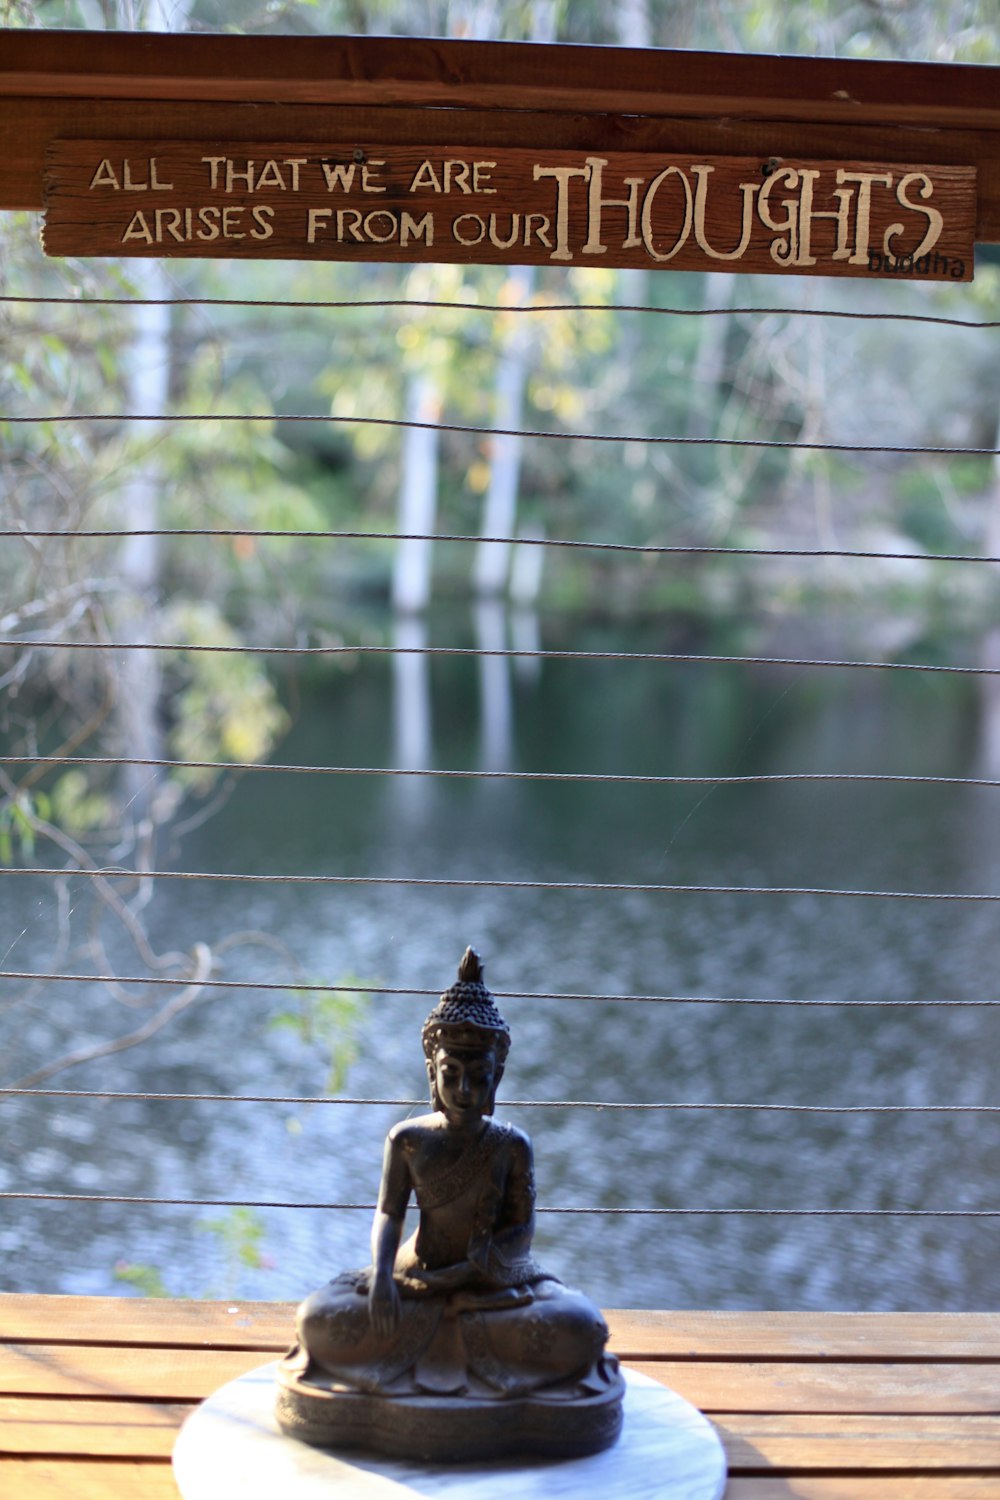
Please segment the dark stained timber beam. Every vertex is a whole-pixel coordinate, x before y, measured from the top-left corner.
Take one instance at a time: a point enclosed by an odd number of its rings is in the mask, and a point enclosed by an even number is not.
[[[340,103],[670,115],[702,115],[737,111],[745,117],[815,122],[911,124],[926,127],[998,128],[997,69],[967,65],[907,64],[799,57],[781,57],[578,46],[364,37],[258,37],[38,31],[5,32],[0,70],[0,92],[43,96],[327,104]]]
[[[1000,68],[991,67],[403,38],[259,37],[34,31],[0,31],[0,209],[41,209],[45,150],[55,139],[285,141],[346,140],[530,147],[544,140],[551,148],[909,162],[978,168],[977,240],[1000,241]]]

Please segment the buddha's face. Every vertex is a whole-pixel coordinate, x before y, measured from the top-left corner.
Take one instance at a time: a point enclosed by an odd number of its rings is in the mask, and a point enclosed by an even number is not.
[[[498,1077],[496,1057],[492,1051],[465,1051],[443,1047],[437,1050],[433,1062],[429,1064],[435,1105],[444,1113],[450,1124],[472,1123],[491,1111]]]

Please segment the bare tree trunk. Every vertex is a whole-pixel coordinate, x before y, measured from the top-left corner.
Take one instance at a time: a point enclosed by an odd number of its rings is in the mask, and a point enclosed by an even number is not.
[[[519,437],[499,436],[493,439],[490,481],[485,503],[481,528],[481,536],[512,536],[514,532],[520,476],[522,441]],[[528,337],[524,319],[518,319],[499,361],[496,380],[494,425],[499,428],[516,429],[521,425],[527,368]],[[477,595],[487,598],[496,597],[505,590],[511,561],[509,544],[483,542],[477,549],[474,568],[474,585]],[[557,12],[552,0],[536,0],[528,9],[527,28],[533,42],[553,42],[555,35]],[[524,304],[531,297],[536,279],[536,267],[512,267],[510,276],[517,302]],[[488,1],[479,0],[483,19],[489,8]]]
[[[140,416],[131,426],[131,436],[137,457],[121,496],[124,524],[134,533],[156,531],[160,518],[159,493],[162,482],[158,455],[153,445],[163,429],[152,419],[167,412],[170,362],[168,306],[137,306],[133,312],[134,337],[126,382],[129,410]],[[126,651],[119,664],[117,702],[120,739],[124,755],[148,760],[162,758],[163,750],[158,717],[161,677],[157,651]],[[130,535],[121,547],[120,566],[123,594],[116,623],[123,639],[141,643],[154,641],[160,572],[159,539],[153,535]],[[130,817],[133,826],[150,823],[158,777],[153,767],[125,767],[124,785]],[[136,261],[130,273],[140,298],[161,298],[168,295],[164,273],[158,261]]]
[[[396,611],[414,613],[426,608],[431,594],[432,542],[420,539],[433,532],[436,514],[439,434],[435,427],[411,426],[404,429],[399,506],[398,530],[409,538],[397,544],[392,590],[392,602]],[[437,423],[440,413],[440,401],[434,381],[423,372],[410,376],[406,393],[406,418],[408,422]]]
[[[170,308],[163,303],[172,295],[167,275],[160,260],[134,260],[129,274],[140,300],[133,313],[134,338],[126,367],[127,408],[140,418],[131,424],[130,436],[138,458],[120,497],[124,523],[132,533],[121,546],[120,563],[123,594],[116,624],[122,639],[141,643],[154,641],[160,579],[160,540],[152,534],[160,525],[161,464],[154,445],[163,429],[155,419],[167,413],[170,382]],[[119,732],[124,756],[150,760],[164,757],[158,711],[161,689],[160,657],[156,651],[126,651],[119,666],[117,702]],[[121,0],[120,16],[125,27],[154,31],[187,30],[191,0],[151,0],[141,12],[128,0]],[[147,836],[152,830],[159,773],[154,767],[125,767],[124,784],[129,822]]]
[[[499,30],[499,6],[496,0],[451,0],[448,10],[447,32],[449,36],[480,40],[495,38]]]
[[[716,398],[725,370],[726,341],[728,320],[721,311],[731,304],[735,280],[732,272],[709,272],[704,277],[703,308],[709,314],[701,319],[700,335],[691,375],[692,398],[689,410],[688,437],[708,437],[712,432]]]
[[[650,0],[618,0],[617,12],[618,24],[618,39],[621,46],[632,48],[647,48],[651,46]],[[617,301],[623,305],[643,305],[646,294],[647,273],[641,266],[621,269],[617,277],[618,293]]]
[[[650,44],[651,30],[650,21],[649,0],[618,0],[619,41],[622,46],[633,48],[648,48]]]
[[[485,537],[512,537],[515,526],[521,462],[522,438],[510,435],[499,435],[493,438],[490,480],[484,507],[481,534]],[[527,346],[528,332],[523,319],[518,319],[499,361],[496,380],[494,425],[499,428],[515,429],[521,426],[527,368]],[[507,542],[481,542],[476,551],[474,578],[477,595],[497,596],[506,588],[511,548]],[[524,304],[530,297],[535,283],[535,267],[513,267],[510,276],[518,303]]]

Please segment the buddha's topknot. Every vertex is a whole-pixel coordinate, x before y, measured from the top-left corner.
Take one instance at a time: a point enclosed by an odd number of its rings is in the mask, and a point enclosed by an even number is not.
[[[502,1067],[510,1047],[510,1031],[483,979],[483,965],[479,955],[472,947],[467,947],[459,965],[457,981],[444,992],[422,1027],[422,1042],[425,1056],[431,1060],[441,1044],[466,1047],[489,1046],[495,1051],[498,1062]]]

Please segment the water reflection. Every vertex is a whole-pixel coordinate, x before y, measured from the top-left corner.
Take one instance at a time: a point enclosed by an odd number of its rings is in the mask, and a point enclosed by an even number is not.
[[[157,945],[186,948],[253,927],[281,939],[308,977],[335,984],[351,973],[388,986],[443,987],[465,942],[481,945],[496,989],[797,1000],[795,1007],[510,999],[504,1003],[516,1037],[502,1094],[509,1100],[608,1100],[682,1104],[995,1104],[996,1013],[975,1009],[833,1009],[824,1000],[998,999],[996,911],[988,905],[797,897],[403,887],[198,886],[181,882],[159,890],[148,917]],[[785,783],[731,787],[277,776],[244,780],[227,807],[184,846],[187,867],[443,877],[987,891],[1000,889],[993,789],[899,784]],[[308,695],[282,760],[692,775],[837,770],[961,776],[980,767],[989,719],[966,681],[902,674],[777,674],[743,669],[543,662],[536,683],[490,678],[473,658],[366,660]],[[662,1208],[991,1208],[1000,1159],[1000,1125],[986,1116],[507,1109],[535,1137],[542,1204]],[[609,1305],[977,1308],[1000,1295],[990,1221],[736,1217],[544,1217],[538,1254]],[[398,1107],[6,1100],[4,1187],[189,1197],[370,1202],[377,1185],[381,1140]],[[273,1024],[289,997],[251,988],[288,970],[264,949],[246,945],[227,958],[226,975],[248,983],[188,1012],[144,1047],[66,1075],[66,1087],[299,1095],[321,1089],[330,1066],[319,1040]],[[116,1261],[156,1265],[171,1292],[233,1291],[213,1210],[18,1204],[0,1231],[9,1290],[111,1291]],[[265,1248],[275,1265],[242,1272],[241,1295],[293,1296],[366,1253],[366,1214],[261,1210]],[[372,1000],[348,1086],[353,1095],[412,1098],[424,1092],[418,1033],[427,998],[385,995]],[[0,1026],[21,1070],[86,1036],[123,1030],[118,1003],[100,991],[51,986],[43,1002],[2,1012]],[[42,893],[14,884],[7,913],[23,967],[45,963],[47,928],[34,909]],[[579,630],[575,642],[601,649],[649,649],[652,637]],[[507,637],[502,613],[474,621],[478,645]],[[418,643],[410,623],[394,639]],[[556,621],[546,644],[564,644]]]
[[[480,716],[481,749],[479,763],[483,770],[504,770],[509,768],[512,744],[513,714],[511,678],[511,658],[493,653],[507,650],[507,612],[500,600],[494,597],[478,599],[474,609],[475,634],[477,650],[483,653],[479,658]]]
[[[428,645],[426,621],[422,615],[402,614],[395,617],[393,627],[393,641],[397,650],[392,659],[393,688],[392,699],[393,746],[392,765],[405,769],[427,769],[433,764],[432,711],[429,656],[420,654]],[[405,776],[391,780],[390,785],[401,816],[408,818],[418,815],[426,806],[431,790],[430,780],[422,777]]]
[[[540,621],[536,611],[528,608],[516,608],[511,611],[510,620],[511,644],[514,650],[520,653],[537,653],[541,647]],[[532,686],[538,682],[542,669],[542,659],[530,654],[523,654],[513,658],[514,671],[518,680]]]

